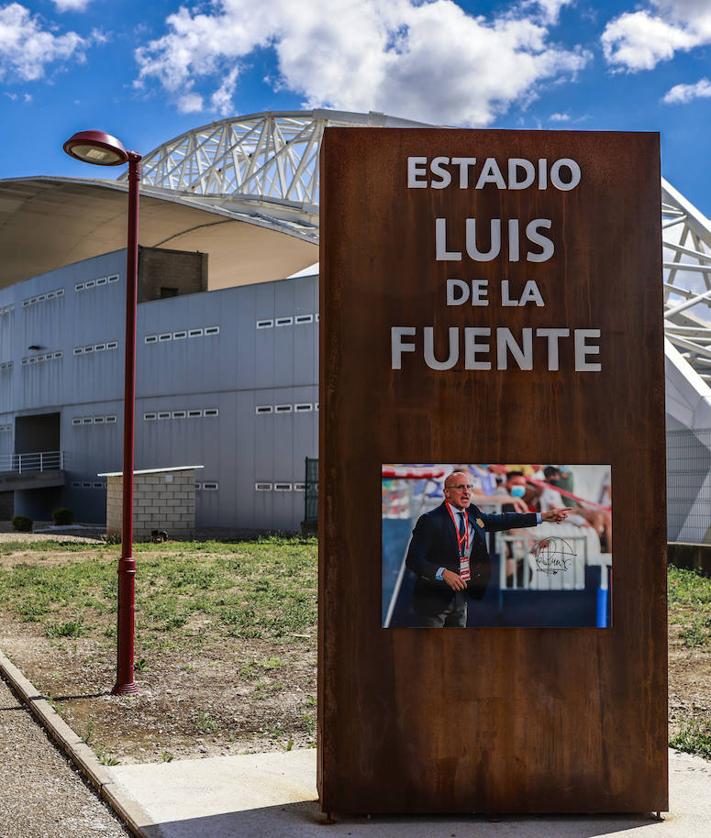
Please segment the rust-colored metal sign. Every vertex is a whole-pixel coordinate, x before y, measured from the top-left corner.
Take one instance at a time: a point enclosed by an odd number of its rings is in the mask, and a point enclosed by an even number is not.
[[[323,809],[332,812],[641,812],[667,809],[666,527],[659,145],[657,134],[327,128],[321,152],[321,449],[319,543],[319,789]],[[561,538],[520,534],[557,526],[568,527]],[[599,589],[588,614],[585,597],[591,584]]]

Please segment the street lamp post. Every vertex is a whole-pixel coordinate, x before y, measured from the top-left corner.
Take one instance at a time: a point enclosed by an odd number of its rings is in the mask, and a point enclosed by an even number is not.
[[[136,326],[138,265],[139,191],[141,172],[141,154],[126,150],[119,140],[103,132],[91,130],[76,133],[63,144],[65,152],[76,159],[97,165],[114,166],[128,163],[128,220],[126,286],[123,464],[122,550],[118,568],[117,659],[117,674],[112,693],[118,695],[138,693],[134,678],[135,595],[136,562],[133,556],[133,493]]]

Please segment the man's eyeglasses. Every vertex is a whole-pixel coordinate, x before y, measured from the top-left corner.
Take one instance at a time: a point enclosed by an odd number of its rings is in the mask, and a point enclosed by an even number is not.
[[[456,485],[451,485],[445,488],[461,491],[465,490],[473,491],[475,487],[473,484],[460,484]]]

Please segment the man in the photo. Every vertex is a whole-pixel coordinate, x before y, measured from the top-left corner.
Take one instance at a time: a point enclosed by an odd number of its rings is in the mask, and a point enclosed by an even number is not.
[[[567,508],[554,508],[542,513],[518,513],[486,514],[472,504],[473,483],[472,476],[468,471],[454,471],[446,479],[444,485],[444,502],[432,511],[420,516],[414,528],[406,559],[407,566],[416,576],[413,598],[413,608],[419,616],[421,627],[465,627],[467,623],[467,606],[469,598],[480,599],[484,596],[491,573],[491,564],[484,533],[536,526],[542,522],[561,523],[569,513]]]

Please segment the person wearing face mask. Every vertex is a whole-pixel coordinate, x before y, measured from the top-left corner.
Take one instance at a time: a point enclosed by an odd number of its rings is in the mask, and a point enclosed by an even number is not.
[[[545,513],[518,513],[486,514],[471,503],[475,484],[469,471],[455,471],[447,476],[444,485],[444,502],[433,510],[420,516],[413,531],[407,554],[406,565],[416,576],[412,605],[422,627],[466,627],[469,598],[480,599],[484,596],[491,572],[491,565],[484,533],[535,526],[543,521],[557,523],[564,521],[568,513],[566,508],[550,510]]]

